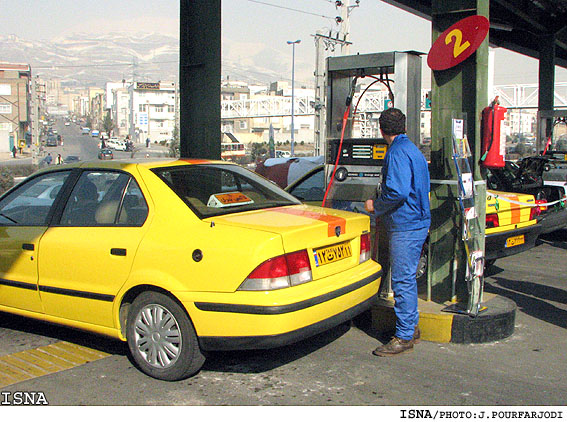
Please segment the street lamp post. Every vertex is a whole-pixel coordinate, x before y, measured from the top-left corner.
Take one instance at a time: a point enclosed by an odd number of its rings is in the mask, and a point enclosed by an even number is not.
[[[299,40],[293,41],[287,41],[287,45],[292,44],[292,88],[291,111],[291,156],[294,157],[294,142],[295,144],[294,137],[294,73],[295,51],[295,45],[300,43],[302,41],[298,39]]]

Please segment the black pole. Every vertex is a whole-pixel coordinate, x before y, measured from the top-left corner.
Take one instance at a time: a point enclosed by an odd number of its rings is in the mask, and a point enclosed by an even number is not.
[[[180,66],[179,70],[180,108],[180,154],[182,158],[193,158],[220,159],[221,153],[220,143],[221,139],[220,96],[221,66],[221,0],[180,0]]]

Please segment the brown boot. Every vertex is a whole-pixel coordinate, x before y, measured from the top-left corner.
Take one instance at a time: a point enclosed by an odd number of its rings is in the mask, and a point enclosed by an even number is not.
[[[421,335],[419,327],[416,324],[412,340],[414,344],[416,344],[420,343],[421,340],[420,339]]]
[[[372,353],[377,356],[381,356],[383,357],[387,356],[391,356],[403,353],[413,350],[413,340],[405,340],[393,337],[391,341],[384,345],[377,347]]]

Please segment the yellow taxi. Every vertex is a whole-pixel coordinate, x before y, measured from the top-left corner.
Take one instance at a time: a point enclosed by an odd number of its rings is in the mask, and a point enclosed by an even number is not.
[[[81,329],[127,341],[131,355],[143,373],[162,380],[179,380],[195,374],[205,362],[203,351],[268,348],[296,342],[348,320],[369,308],[377,293],[381,277],[381,266],[370,258],[369,218],[363,215],[305,205],[264,178],[234,164],[202,160],[175,160],[155,162],[118,162],[76,163],[38,172],[0,197],[0,310]]]
[[[539,210],[533,195],[529,194],[504,192],[488,190],[486,203],[485,256],[489,265],[499,258],[519,253],[534,246],[541,230],[541,225],[537,224],[537,217]]]

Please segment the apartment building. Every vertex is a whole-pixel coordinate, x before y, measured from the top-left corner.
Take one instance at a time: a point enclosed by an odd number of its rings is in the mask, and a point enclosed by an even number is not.
[[[175,122],[176,86],[174,82],[135,82],[128,88],[129,96],[130,113],[129,120],[129,134],[134,142],[145,142],[147,138],[152,142],[157,142],[169,140],[173,137],[173,133],[175,126]]]
[[[111,110],[112,114],[111,116],[115,125],[114,132],[114,136],[126,137],[130,132],[130,109],[129,102],[130,104],[129,88],[127,86],[112,89],[112,106]]]
[[[18,144],[18,140],[25,140],[25,133],[29,130],[30,124],[30,91],[31,67],[27,64],[0,63],[0,151],[5,152],[11,151],[13,146]]]

